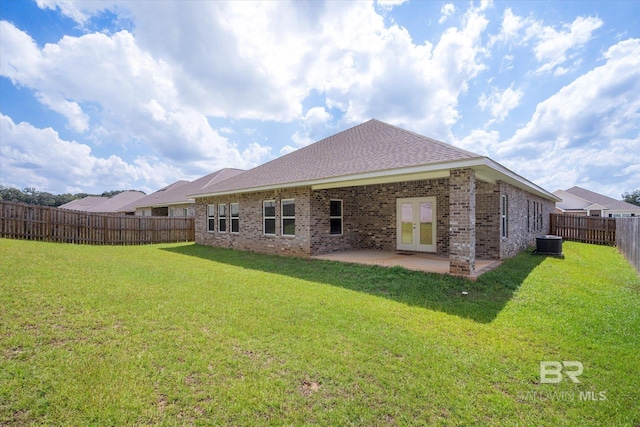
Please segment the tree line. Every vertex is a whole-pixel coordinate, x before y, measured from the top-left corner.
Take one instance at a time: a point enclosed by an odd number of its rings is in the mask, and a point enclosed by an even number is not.
[[[101,194],[78,193],[74,194],[68,193],[55,195],[48,192],[37,191],[36,188],[28,187],[23,190],[2,185],[0,185],[0,200],[10,201],[43,206],[57,207],[77,199],[81,199],[90,196],[111,197],[127,190],[106,191]]]
[[[640,206],[640,189],[639,189],[632,192],[627,192],[623,194],[622,195],[624,201],[635,205]]]

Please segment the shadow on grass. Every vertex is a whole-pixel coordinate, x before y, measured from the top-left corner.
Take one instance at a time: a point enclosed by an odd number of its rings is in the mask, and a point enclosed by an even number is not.
[[[441,274],[412,271],[399,267],[379,267],[313,259],[306,259],[262,254],[193,244],[184,246],[161,249],[174,253],[202,258],[211,261],[264,272],[289,276],[305,280],[326,284],[381,297],[409,305],[438,311],[483,323],[489,323],[497,316],[525,279],[546,257],[538,255],[533,255],[531,250],[525,251],[513,258],[505,261],[500,267],[480,276],[476,282],[461,278]]]

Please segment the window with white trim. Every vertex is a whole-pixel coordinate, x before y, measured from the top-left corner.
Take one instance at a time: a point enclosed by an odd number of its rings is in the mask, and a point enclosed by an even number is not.
[[[283,199],[281,202],[281,211],[282,223],[281,228],[283,236],[295,236],[295,199]]]
[[[535,230],[539,231],[542,230],[543,226],[543,216],[542,203],[538,202],[538,206],[537,225],[537,229]]]
[[[263,233],[266,235],[276,235],[276,204],[275,200],[268,200],[263,202]]]
[[[508,237],[508,202],[507,195],[502,195],[501,202],[501,237],[504,238]]]
[[[225,204],[218,204],[218,231],[221,232],[226,232],[227,230],[227,205]]]
[[[208,225],[207,230],[212,233],[215,229],[215,216],[216,206],[214,205],[207,205],[207,223]]]
[[[339,235],[343,234],[343,204],[342,200],[330,200],[330,235]]]
[[[239,203],[231,203],[230,206],[231,227],[230,231],[233,233],[239,233]]]

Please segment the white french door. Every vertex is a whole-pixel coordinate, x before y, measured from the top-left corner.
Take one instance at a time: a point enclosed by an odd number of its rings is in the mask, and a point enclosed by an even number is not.
[[[407,198],[397,199],[397,250],[405,250],[429,252],[437,252],[436,201],[436,197],[427,197],[423,198]]]

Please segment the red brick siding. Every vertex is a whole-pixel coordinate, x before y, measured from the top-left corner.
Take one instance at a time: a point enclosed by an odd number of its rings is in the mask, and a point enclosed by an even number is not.
[[[319,254],[350,249],[373,249],[389,251],[396,250],[396,199],[401,198],[424,197],[436,197],[437,231],[437,253],[448,254],[448,220],[449,214],[448,179],[438,179],[385,184],[381,184],[337,189],[319,190],[313,192],[312,201],[312,221],[316,226],[312,233],[312,254]],[[329,203],[330,199],[343,199],[343,236],[332,236],[329,232]]]
[[[549,229],[550,214],[555,211],[555,203],[532,194],[511,185],[501,182],[499,185],[501,195],[506,194],[508,198],[508,236],[505,238],[500,238],[500,258],[510,258],[530,246],[534,245],[536,236],[547,234]],[[537,231],[534,226],[533,209],[532,205],[534,201],[540,204],[541,208],[541,225]],[[529,227],[527,230],[527,218],[528,214],[527,205],[527,201],[529,201]],[[498,214],[500,204],[498,202]]]
[[[500,257],[500,187],[496,184],[492,184],[481,181],[476,181],[476,257],[480,259],[499,259]]]
[[[476,186],[475,171],[467,169],[450,170],[449,185],[450,198],[449,202],[450,216],[450,245],[449,250],[450,272],[453,274],[470,275],[475,269],[476,229]]]
[[[273,254],[281,254],[299,256],[308,256],[310,252],[310,187],[299,187],[297,188],[203,198],[196,199],[196,243],[214,246]],[[207,204],[234,203],[240,203],[239,233],[217,232],[218,225],[216,216],[216,232],[207,232]],[[295,199],[296,236],[281,236],[281,199]],[[264,200],[276,200],[276,236],[266,236],[263,232],[263,223],[262,208]],[[230,223],[230,217],[228,217],[228,230]]]

